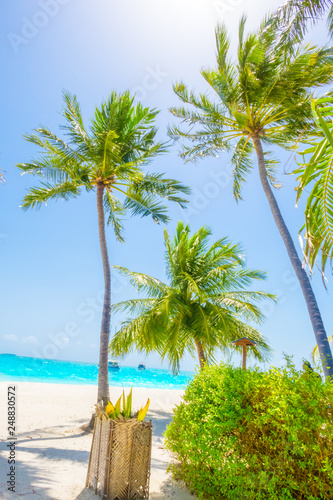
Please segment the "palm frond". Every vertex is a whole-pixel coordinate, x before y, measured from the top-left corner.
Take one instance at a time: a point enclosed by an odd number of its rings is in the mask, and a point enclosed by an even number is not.
[[[151,311],[147,311],[134,319],[122,322],[119,330],[115,334],[110,343],[109,350],[112,355],[119,356],[131,352],[134,348],[139,352],[147,354],[154,351],[162,353],[164,337],[160,322],[159,322]]]
[[[309,28],[322,19],[327,9],[332,9],[332,0],[288,0],[275,12],[270,21],[279,31],[280,36],[279,37],[280,43],[288,46],[291,51],[295,44],[303,39]]]
[[[141,314],[156,305],[156,298],[141,298],[135,299],[128,300],[111,305],[111,309],[114,313],[121,312],[127,312],[130,314]]]
[[[147,173],[140,179],[134,181],[132,188],[134,192],[139,192],[161,197],[179,204],[182,208],[186,208],[188,200],[179,196],[179,193],[190,194],[190,188],[175,180],[164,178],[164,174]]]
[[[282,185],[277,179],[277,166],[279,165],[279,161],[272,157],[270,152],[265,150],[264,154],[266,170],[267,177],[271,185],[276,189],[281,189]]]
[[[64,90],[63,94],[63,98],[65,106],[62,114],[65,119],[67,123],[59,128],[65,131],[65,133],[69,138],[71,142],[77,146],[77,151],[85,155],[89,154],[91,147],[91,139],[85,129],[83,122],[81,110],[76,96]]]
[[[150,295],[155,298],[160,297],[168,290],[168,286],[161,281],[148,275],[136,272],[133,272],[121,266],[115,266],[113,267],[122,274],[126,276],[130,279],[130,282],[139,292],[142,291]]]
[[[104,208],[105,212],[108,216],[107,225],[111,224],[113,226],[114,232],[116,236],[119,241],[124,242],[123,232],[124,228],[121,217],[125,215],[126,210],[121,201],[110,192],[107,189],[104,198]]]
[[[125,208],[129,210],[132,215],[139,215],[142,217],[151,216],[156,224],[161,222],[165,223],[169,221],[169,217],[167,215],[167,208],[158,201],[155,196],[151,195],[146,195],[137,189],[133,189],[132,186],[126,191],[126,198],[124,204]]]
[[[241,188],[246,179],[246,177],[252,169],[252,160],[251,156],[253,151],[253,146],[249,139],[242,137],[236,145],[233,156],[232,155],[231,163],[234,168],[233,175],[233,193],[236,200],[237,201],[242,199],[241,194]]]
[[[37,187],[31,188],[29,193],[24,197],[23,201],[22,206],[25,210],[29,208],[39,208],[44,203],[46,204],[48,200],[52,199],[56,200],[61,199],[68,201],[69,199],[77,197],[80,193],[80,187],[77,183],[64,182],[60,184],[56,184],[54,185],[47,182],[41,182],[41,187]]]
[[[307,149],[303,153],[303,158],[310,156],[297,171],[299,184],[297,188],[297,202],[305,189],[311,186],[311,191],[308,196],[305,211],[305,215],[304,236],[306,240],[306,244],[304,250],[306,260],[311,272],[315,264],[319,253],[321,253],[321,269],[324,274],[327,261],[332,261],[333,257],[333,138],[332,125],[327,124],[324,118],[332,117],[333,98],[329,98],[319,99],[313,103],[313,108],[318,125],[322,133],[322,138],[313,146]]]

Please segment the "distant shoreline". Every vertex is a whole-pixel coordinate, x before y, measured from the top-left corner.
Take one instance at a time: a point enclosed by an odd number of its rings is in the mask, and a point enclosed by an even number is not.
[[[22,359],[29,359],[50,362],[69,363],[74,364],[94,366],[98,366],[98,363],[91,362],[87,361],[77,361],[61,359],[51,358],[42,358],[34,356],[23,356],[11,353],[0,353],[0,360],[2,356],[8,356],[17,358]],[[147,369],[155,370],[164,371],[171,374],[171,370],[167,368],[163,368],[151,366],[147,366]],[[123,364],[119,361],[120,366],[124,368],[132,368],[136,369],[137,365],[129,365]],[[180,373],[194,375],[196,372],[189,370],[181,370]]]
[[[54,360],[39,358],[26,357],[9,354],[0,354],[0,381],[9,382],[27,382],[60,384],[82,386],[96,386],[98,379],[98,364],[74,362],[59,360]],[[183,390],[187,385],[189,380],[193,378],[194,373],[190,372],[181,372],[175,377],[170,370],[162,369],[155,369],[148,367],[144,370],[140,370],[136,367],[127,366],[120,364],[120,370],[115,370],[109,369],[109,373],[110,385],[117,387],[140,387],[162,389],[178,389]]]

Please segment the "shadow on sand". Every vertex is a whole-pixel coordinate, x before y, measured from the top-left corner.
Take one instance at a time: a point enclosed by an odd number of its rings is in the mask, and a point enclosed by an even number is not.
[[[13,494],[7,491],[6,478],[8,463],[6,441],[0,442],[0,498],[4,500],[14,500],[14,498],[23,498],[29,500],[45,499],[50,500],[60,500],[49,492],[56,490],[62,478],[52,474],[51,468],[40,468],[36,466],[34,461],[46,459],[59,461],[64,460],[88,466],[89,451],[65,448],[60,445],[55,447],[48,446],[44,448],[42,443],[46,441],[67,442],[68,439],[78,439],[88,434],[79,428],[86,420],[78,420],[69,423],[74,433],[68,431],[68,423],[62,426],[41,428],[33,430],[30,437],[28,432],[18,435],[17,446],[20,452],[20,444],[22,452],[31,453],[34,457],[33,461],[28,460],[19,460],[19,452],[16,467],[16,489],[17,493]],[[172,417],[172,412],[153,410],[148,414],[153,424],[153,434],[154,446],[163,447],[163,434]],[[178,488],[171,480],[167,480],[162,484],[159,492],[151,492],[150,500],[164,500],[178,497]],[[82,491],[72,500],[95,500],[99,498],[95,493],[82,485]],[[167,465],[166,460],[152,456],[152,473],[157,470],[165,470]],[[179,491],[179,498],[194,498],[190,496],[183,497],[183,492]]]
[[[9,492],[7,488],[6,480],[6,473],[7,475],[9,465],[6,457],[2,454],[0,457],[0,469],[1,473],[0,480],[0,499],[9,500],[16,498],[23,498],[27,500],[39,499],[60,500],[49,495],[49,491],[55,486],[58,481],[53,481],[50,477],[46,477],[41,478],[39,474],[39,470],[35,467],[28,465],[30,463],[17,461],[15,473],[16,477],[16,493]],[[30,485],[33,484],[36,486],[22,489],[22,485]],[[1,445],[1,449],[3,452],[3,448]]]

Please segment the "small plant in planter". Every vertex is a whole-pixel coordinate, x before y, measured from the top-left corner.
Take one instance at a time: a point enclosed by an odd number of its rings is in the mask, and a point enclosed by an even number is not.
[[[105,408],[105,412],[107,416],[111,419],[117,419],[121,420],[125,418],[136,418],[140,422],[142,422],[147,414],[150,402],[149,397],[145,406],[140,408],[140,410],[132,415],[132,388],[126,400],[125,391],[122,395],[114,406],[110,401]]]
[[[132,412],[132,389],[126,399],[124,391],[114,406],[110,401],[105,408],[96,405],[96,414],[94,432],[89,462],[86,486],[106,500],[124,500],[149,499],[149,484],[151,455],[152,423],[144,420],[150,404],[150,399],[138,412]]]

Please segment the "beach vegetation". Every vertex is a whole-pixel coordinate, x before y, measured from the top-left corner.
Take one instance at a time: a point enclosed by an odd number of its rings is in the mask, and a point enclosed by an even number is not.
[[[317,373],[311,370],[297,371],[291,359],[287,359],[286,366],[262,371],[257,368],[241,369],[226,364],[207,366],[197,374],[187,387],[182,401],[175,409],[173,419],[165,432],[165,445],[174,457],[170,467],[174,478],[182,480],[199,499],[230,500],[292,500],[330,500],[333,496],[333,385],[323,381]]]

